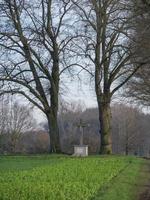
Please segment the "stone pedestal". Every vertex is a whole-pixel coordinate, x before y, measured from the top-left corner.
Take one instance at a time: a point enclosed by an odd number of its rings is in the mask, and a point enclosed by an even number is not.
[[[75,156],[84,157],[88,156],[88,145],[75,145],[74,148],[74,154],[73,155]]]

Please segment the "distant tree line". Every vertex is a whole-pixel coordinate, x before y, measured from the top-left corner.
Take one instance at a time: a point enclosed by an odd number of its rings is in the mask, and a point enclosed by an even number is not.
[[[144,113],[139,109],[130,105],[126,105],[121,103],[117,103],[111,106],[112,112],[112,152],[115,154],[122,154],[127,155],[129,154],[141,156],[150,156],[150,142],[149,133],[150,123],[149,125],[150,115],[145,113]],[[71,104],[70,106],[63,107],[61,114],[59,116],[59,126],[60,130],[61,142],[62,152],[72,154],[73,152],[73,146],[80,143],[80,136],[81,134],[77,125],[79,123],[80,117],[87,125],[84,131],[84,144],[88,144],[90,154],[99,153],[100,147],[99,129],[98,112],[98,108],[90,108],[83,111],[82,109],[82,105]],[[42,126],[47,130],[47,125]]]
[[[48,132],[48,125],[46,121],[38,125],[34,120],[31,110],[24,106],[12,102],[11,107],[8,106],[8,102],[5,102],[3,106],[0,106],[1,112],[0,137],[0,154],[14,154],[19,153],[23,154],[40,153],[48,153],[50,148],[50,144]],[[150,123],[149,125],[150,118],[149,114],[144,113],[135,107],[133,107],[130,105],[121,104],[117,103],[111,107],[112,111],[112,152],[116,154],[122,154],[126,155],[130,154],[140,156],[150,156],[150,140],[149,135]],[[89,154],[98,154],[100,149],[99,127],[98,114],[98,109],[96,108],[83,109],[83,106],[80,104],[73,103],[69,105],[64,104],[60,112],[58,121],[59,125],[61,142],[61,148],[63,153],[73,154],[73,150],[74,146],[80,143],[81,133],[78,126],[79,121],[81,118],[86,125],[84,129],[83,143],[89,146]],[[11,128],[6,123],[11,124]],[[11,118],[7,117],[11,114]]]

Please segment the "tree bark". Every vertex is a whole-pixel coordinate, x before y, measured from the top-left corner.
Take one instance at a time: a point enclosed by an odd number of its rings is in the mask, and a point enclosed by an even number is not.
[[[50,99],[51,104],[50,108],[50,112],[48,112],[47,116],[49,129],[50,139],[50,152],[53,153],[59,153],[61,152],[60,141],[59,133],[58,118],[58,105],[59,87],[59,57],[58,48],[56,40],[56,38],[53,38],[53,51],[52,55],[53,59],[53,66],[51,76],[51,78],[50,83],[51,81],[50,94],[51,94]]]
[[[99,103],[99,114],[100,130],[101,143],[100,152],[102,154],[111,154],[112,152],[112,148],[111,131],[111,114],[110,103]]]
[[[129,153],[127,152],[129,152],[128,145],[129,144],[126,144],[125,151],[125,153],[126,157]]]
[[[51,113],[47,114],[48,125],[49,129],[50,143],[50,153],[60,153],[61,151],[59,136],[59,130],[58,126],[57,115],[52,115],[54,114]]]

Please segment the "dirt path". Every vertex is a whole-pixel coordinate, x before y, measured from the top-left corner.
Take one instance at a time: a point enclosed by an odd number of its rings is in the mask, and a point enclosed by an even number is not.
[[[139,186],[139,196],[138,200],[150,200],[150,160],[147,160],[144,167],[143,168],[141,173],[141,177],[142,181],[141,180],[139,181],[143,183]]]

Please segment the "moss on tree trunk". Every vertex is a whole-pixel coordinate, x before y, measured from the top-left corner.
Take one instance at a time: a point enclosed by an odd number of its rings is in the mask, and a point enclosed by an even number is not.
[[[59,131],[57,119],[57,116],[52,115],[54,114],[50,114],[47,116],[48,120],[49,131],[50,141],[50,153],[60,153],[61,151],[60,142],[59,135]]]
[[[111,131],[111,113],[110,104],[108,103],[104,103],[99,105],[99,112],[100,128],[100,132],[101,142],[100,153],[103,154],[111,154],[112,152],[112,148]]]

